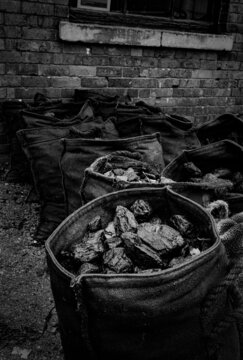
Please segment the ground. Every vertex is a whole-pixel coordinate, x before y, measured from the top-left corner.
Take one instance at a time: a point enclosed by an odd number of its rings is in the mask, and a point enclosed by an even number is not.
[[[46,261],[45,247],[33,247],[33,235],[38,222],[39,204],[27,203],[26,199],[30,189],[30,185],[12,184],[4,182],[4,177],[8,164],[0,164],[0,287],[0,360],[16,360],[20,359],[37,360],[63,360],[62,350],[58,328],[58,324]]]

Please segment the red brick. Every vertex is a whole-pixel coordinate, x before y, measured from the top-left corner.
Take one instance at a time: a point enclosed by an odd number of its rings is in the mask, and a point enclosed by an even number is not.
[[[169,69],[174,68],[180,68],[180,62],[179,60],[167,59],[162,58],[161,60],[159,57],[158,62],[158,68],[171,68]]]
[[[83,56],[81,60],[83,65],[96,66],[105,66],[109,65],[109,61],[108,57],[90,56]]]
[[[218,67],[223,70],[239,70],[240,68],[240,62],[238,61],[239,62],[233,61],[220,61],[222,62],[218,62]]]
[[[151,90],[151,96],[154,97],[158,98],[165,97],[171,97],[173,94],[173,89],[169,88],[161,88],[159,89],[155,89]]]
[[[214,79],[203,79],[201,80],[195,80],[193,81],[197,81],[198,86],[201,88],[206,88],[211,87],[209,88],[216,87],[217,85],[217,81]],[[183,80],[182,81],[183,83]]]
[[[181,61],[181,64],[180,64],[182,68],[191,69],[196,69],[200,68],[200,60],[196,60],[192,59],[192,60]]]
[[[121,77],[122,75],[122,70],[121,68],[111,67],[97,67],[97,76],[102,76],[107,77],[105,76],[117,77]]]
[[[131,51],[131,56],[134,57],[132,56],[139,57],[143,55],[143,52],[141,48],[132,48]]]
[[[204,79],[210,78],[208,79],[214,78],[213,74],[215,73],[215,74],[217,73],[211,70],[193,70],[191,73],[191,77],[194,78],[201,79],[206,78]]]
[[[218,65],[219,64],[215,61],[205,60],[201,60],[198,66],[199,69],[206,70],[216,70]]]
[[[183,77],[187,78],[191,78],[192,76],[193,71],[194,71],[196,70],[180,69],[171,69],[169,73],[172,78],[178,78],[176,77],[181,78]]]
[[[158,87],[161,88],[168,88],[173,86],[174,79],[169,78],[166,78],[162,79],[158,79]]]
[[[236,97],[235,100],[235,104],[238,105],[243,105],[243,97],[242,96],[240,97]]]
[[[80,87],[80,78],[76,77],[68,77],[62,76],[64,77],[54,77],[50,78],[50,85],[51,87],[64,88],[75,88]]]
[[[138,93],[138,97],[141,98],[150,98],[151,94],[151,90],[149,89],[139,89]]]
[[[84,66],[72,65],[68,67],[69,69],[70,76],[77,76],[81,77],[92,76],[96,76],[96,67],[88,66]]]
[[[38,75],[38,65],[36,64],[19,64],[19,68],[18,73],[21,75]]]
[[[20,1],[8,0],[1,0],[0,3],[0,11],[4,11],[13,13],[17,13],[20,12],[21,3]]]
[[[122,71],[122,77],[139,77],[140,75],[140,67],[126,67],[128,68],[123,68]]]
[[[48,64],[53,62],[53,54],[46,53],[32,52],[24,52],[22,56],[23,58],[23,62],[30,63],[44,64]]]
[[[235,89],[232,89],[232,96],[236,97],[241,96],[242,96],[242,89],[237,88],[233,88]]]
[[[16,39],[21,38],[21,27],[15,26],[5,26],[4,29],[4,34],[5,32],[4,37],[7,38],[11,38]]]
[[[61,52],[62,50],[62,44],[49,41],[41,41],[35,40],[37,41],[31,40],[19,40],[17,45],[17,49],[22,51],[41,52]]]
[[[243,71],[236,71],[232,73],[233,80],[234,79],[243,79]]]
[[[237,80],[219,79],[216,82],[216,86],[219,88],[225,88],[232,87],[230,88],[237,87],[238,87],[238,82]]]
[[[72,44],[74,43],[65,43],[63,47],[63,51],[66,55],[68,53],[73,54],[71,53],[78,54],[84,56],[86,56],[91,49],[86,46],[82,45],[78,43]],[[89,50],[87,50],[88,48]]]
[[[116,56],[118,57],[109,57],[108,60],[108,65],[113,66],[117,66],[130,67],[130,66],[134,67],[141,66],[141,58],[136,58],[121,56],[123,57]]]
[[[243,52],[241,51],[242,52],[238,52],[237,56],[237,60],[241,62],[243,62]]]
[[[168,77],[169,73],[170,73],[170,69],[162,68],[148,68],[144,69],[142,67],[140,71],[140,75],[141,77],[154,78],[163,78]]]
[[[102,77],[100,78],[82,78],[81,81],[81,85],[82,87],[91,88],[101,88],[106,87],[108,86],[108,82],[106,78]]]
[[[132,78],[131,81],[131,87],[138,88],[154,88],[158,87],[158,83],[156,79],[152,79]]]
[[[59,19],[53,17],[39,16],[37,18],[37,22],[36,26],[43,28],[54,29],[56,29],[58,25],[59,21]]]
[[[8,63],[11,62],[9,63],[21,62],[22,60],[22,56],[20,52],[11,50],[13,51],[1,51],[1,62],[6,63],[4,62]]]
[[[160,99],[155,101],[155,105],[158,105],[162,107],[173,106],[178,106],[177,99],[175,98],[164,97],[160,97],[158,98]]]
[[[22,30],[22,38],[26,39],[25,40],[29,39],[40,40],[56,40],[57,35],[57,31],[53,29],[34,28],[23,27]]]
[[[48,78],[40,76],[22,76],[21,80],[21,86],[24,87],[48,87]]]
[[[58,88],[54,88],[48,87],[46,90],[46,96],[50,98],[55,98],[59,99],[62,98],[62,89]]]
[[[17,50],[24,51],[39,51],[41,44],[40,42],[32,41],[23,40],[19,40],[17,46]]]
[[[27,15],[26,20],[26,24],[23,25],[28,25],[32,27],[37,27],[39,26],[38,21],[38,16],[36,15]]]
[[[98,55],[102,56],[108,54],[107,47],[106,47],[102,45],[99,46],[99,45],[96,46],[92,44],[91,50],[91,54],[94,55]]]
[[[142,57],[141,59],[137,58],[139,60],[142,67],[157,67],[158,65],[158,59],[154,57]]]
[[[15,99],[15,88],[12,88],[8,87],[7,90],[7,94],[6,95],[7,99]]]
[[[5,25],[11,25],[20,26],[24,26],[26,24],[27,16],[23,14],[16,14],[6,13],[5,16]]]
[[[43,76],[69,76],[70,74],[69,67],[61,65],[55,65],[49,64],[51,65],[47,65],[39,64],[41,65],[37,65],[38,69],[38,75]]]
[[[0,88],[0,97],[1,99],[5,99],[7,96],[7,89],[5,88]]]
[[[4,87],[13,86],[20,86],[21,82],[21,78],[20,76],[12,75],[4,75],[0,77],[0,86]]]
[[[53,64],[59,64],[68,65],[75,64],[77,59],[77,56],[70,54],[53,54]]]
[[[154,57],[155,55],[155,50],[153,49],[147,48],[143,48],[143,56]]]
[[[6,70],[5,71],[7,75],[14,75],[19,74],[19,64],[13,63],[7,63],[5,67]]]
[[[4,50],[5,48],[5,41],[2,39],[0,39],[0,50]]]
[[[235,36],[235,42],[240,43],[242,44],[243,42],[243,34],[237,33]],[[242,9],[243,11],[243,8]]]
[[[55,5],[55,8],[54,15],[61,18],[67,18],[69,14],[69,7],[67,6]]]
[[[5,42],[5,46],[6,50],[13,50],[15,51],[17,49],[18,39],[6,39]]]
[[[160,58],[167,58],[171,59],[173,58],[174,60],[175,56],[175,50],[173,49],[162,48],[160,49],[161,48],[156,48],[154,51],[154,56]]]
[[[4,74],[5,72],[5,64],[0,64],[0,74]]]
[[[207,88],[203,89],[203,96],[206,97],[210,97],[215,96],[216,92],[216,88]]]
[[[230,52],[222,52],[218,53],[218,61],[233,61],[237,60],[237,53],[232,51]]]
[[[203,96],[203,89],[197,88],[174,88],[173,91],[173,96],[176,97],[196,97]]]
[[[108,82],[109,87],[122,88],[123,87],[131,87],[132,83],[132,79],[130,78],[110,78],[109,77]]]
[[[107,54],[111,56],[127,56],[131,55],[131,51],[129,47],[111,47],[107,48]]]
[[[0,38],[5,38],[6,37],[5,33],[5,29],[4,26],[0,26]]]
[[[27,1],[22,3],[22,12],[25,14],[31,14],[42,15],[53,16],[54,14],[54,5],[48,4],[42,4],[34,2],[27,2]]]

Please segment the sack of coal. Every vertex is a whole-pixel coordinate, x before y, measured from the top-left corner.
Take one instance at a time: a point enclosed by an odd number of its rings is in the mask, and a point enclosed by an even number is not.
[[[222,140],[218,142],[203,146],[200,148],[192,150],[186,150],[169,164],[162,170],[162,175],[167,178],[173,180],[181,186],[188,186],[196,192],[196,189],[205,191],[215,195],[218,198],[224,198],[227,194],[236,193],[242,196],[243,184],[243,148],[238,144],[230,140]],[[177,184],[170,185],[176,190]]]
[[[81,138],[63,139],[63,151],[60,163],[61,170],[65,195],[65,199],[67,214],[71,213],[77,209],[82,205],[80,190],[83,180],[85,169],[89,167],[97,158],[104,156],[116,151],[128,151],[138,153],[143,156],[143,161],[153,165],[157,171],[161,171],[164,167],[163,154],[159,134],[154,134],[134,137],[110,140],[108,139],[85,139]]]
[[[135,152],[125,151],[115,151],[108,155],[100,157],[91,164],[85,171],[83,180],[80,191],[83,205],[84,204],[100,196],[116,191],[129,188],[142,187],[146,186],[149,187],[160,187],[164,185],[161,181],[161,172],[154,167],[152,163],[145,162],[141,154]],[[169,179],[167,183],[171,183]]]
[[[34,183],[34,188],[40,199],[41,207],[40,219],[35,236],[34,243],[37,245],[41,245],[66,216],[64,197],[64,193],[62,185],[62,178],[59,163],[63,149],[63,147],[59,140],[65,137],[72,137],[72,129],[75,125],[72,122],[71,125],[62,127],[56,126],[46,126],[19,130],[16,134],[26,157],[29,163]],[[89,133],[83,133],[84,137],[89,135]],[[75,126],[78,126],[78,122]],[[90,136],[92,136],[92,131]]]
[[[231,140],[239,144],[239,145],[243,145],[243,119],[235,115],[230,113],[226,113],[221,115],[216,118],[201,125],[196,128],[196,132],[199,139],[202,145],[204,145],[220,141],[226,139]]]
[[[183,150],[189,150],[201,147],[201,145],[192,122],[185,118],[174,115],[161,114],[159,115],[140,116],[141,128],[143,134],[148,134],[156,132],[160,133],[164,156],[165,165],[167,165],[178,156],[182,153]]]
[[[231,262],[219,237],[213,219],[205,209],[196,203],[164,187],[156,188],[125,189],[102,196],[88,203],[67,217],[46,241],[46,250],[52,290],[56,306],[65,360],[92,359],[125,359],[157,360],[166,359],[209,360],[209,353],[212,358],[228,360],[235,359],[240,360],[238,330],[234,317],[230,317],[233,311],[238,311],[239,303],[231,301],[236,278],[231,276]],[[157,261],[156,252],[161,260],[167,250],[158,242],[160,238],[156,230],[154,241],[150,244],[149,227],[162,231],[161,224],[170,220],[184,234],[191,233],[190,223],[204,233],[204,240],[209,242],[207,249],[200,252],[195,251],[187,261],[175,263],[170,268],[166,268],[159,262],[154,272],[147,268],[155,263],[147,263],[141,271],[132,272],[133,266],[128,259],[135,250],[139,253],[141,261],[149,258]],[[84,256],[79,274],[75,274],[61,261],[62,257],[71,248],[75,249],[76,259]],[[174,231],[164,227],[164,245],[170,237],[175,247],[175,253],[184,245],[179,235]],[[105,273],[98,271],[101,259],[110,270]],[[102,237],[104,246],[110,246],[104,258],[103,254],[104,249],[100,245]],[[119,241],[119,236],[126,244],[125,252]],[[151,216],[156,215],[160,218],[151,223]],[[144,245],[134,240],[137,234]],[[143,202],[148,203],[151,209],[145,206]],[[142,225],[148,221],[151,225]]]

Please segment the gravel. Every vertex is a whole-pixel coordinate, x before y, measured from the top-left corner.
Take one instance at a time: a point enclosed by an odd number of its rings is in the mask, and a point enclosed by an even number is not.
[[[63,356],[58,327],[58,322],[51,290],[44,246],[40,247],[34,247],[33,237],[38,223],[40,206],[36,203],[27,203],[26,199],[30,190],[30,185],[12,184],[4,182],[4,178],[8,164],[1,164],[0,164],[0,285],[1,289],[0,296],[0,360],[26,359],[31,360],[62,360]]]

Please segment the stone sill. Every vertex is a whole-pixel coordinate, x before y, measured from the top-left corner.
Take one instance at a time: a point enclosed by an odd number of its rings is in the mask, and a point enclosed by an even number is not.
[[[155,29],[148,29],[124,27],[117,26],[119,27],[73,23],[66,21],[60,21],[59,26],[59,38],[64,41],[90,43],[100,44],[121,45],[135,46],[158,47],[180,48],[189,49],[209,50],[220,51],[231,51],[233,46],[233,34],[222,35],[198,33],[194,33],[178,31],[166,31]]]

